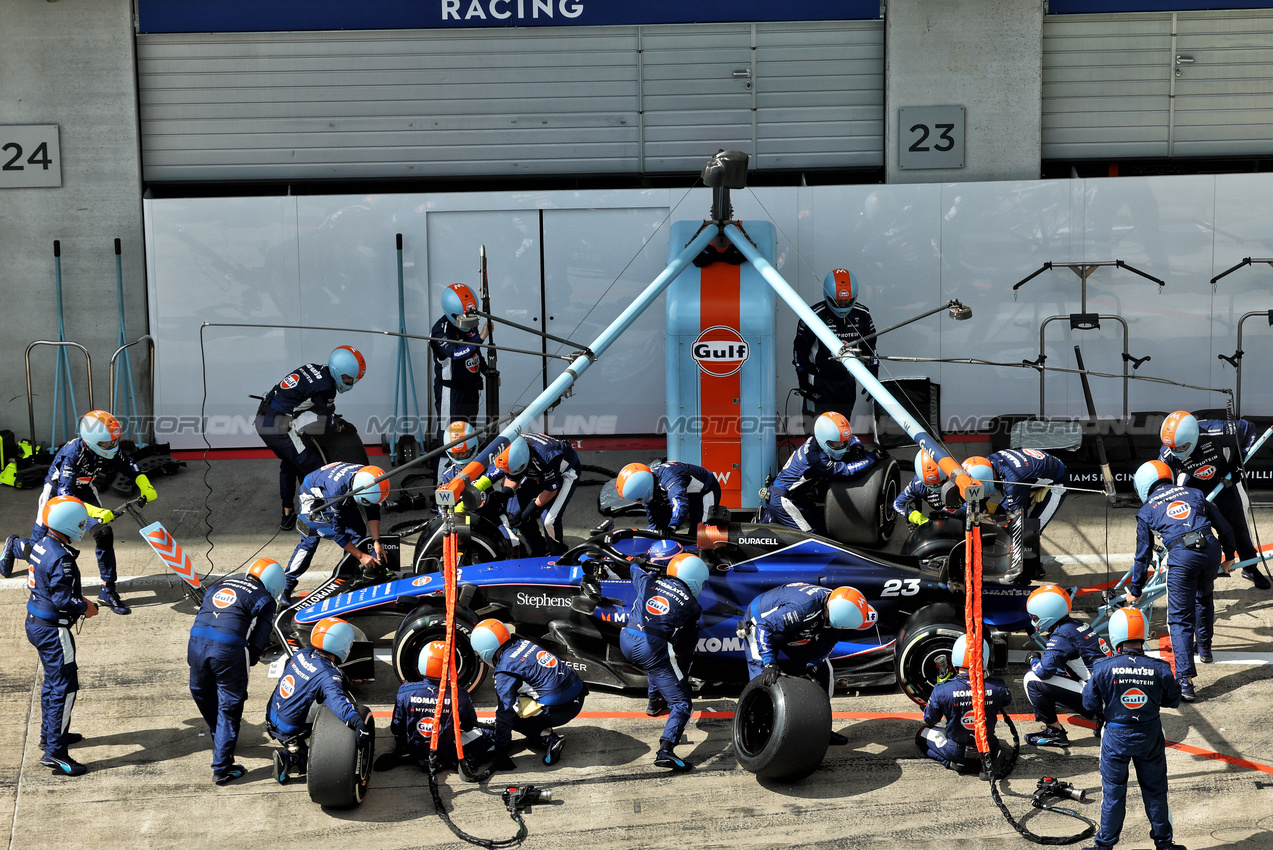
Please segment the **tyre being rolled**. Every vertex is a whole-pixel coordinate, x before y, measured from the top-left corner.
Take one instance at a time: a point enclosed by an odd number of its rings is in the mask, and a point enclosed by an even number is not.
[[[733,738],[736,757],[740,766],[762,778],[792,782],[805,778],[819,767],[828,748],[832,722],[830,702],[826,690],[809,679],[783,676],[772,686],[761,685],[758,678],[748,683],[740,696],[734,719]]]
[[[936,603],[922,608],[909,618],[897,636],[895,662],[897,681],[904,693],[918,705],[925,705],[938,681],[942,669],[950,664],[950,653],[955,641],[965,633],[961,614],[954,606],[944,603]]]
[[[353,808],[364,800],[370,774],[374,747],[374,721],[370,709],[359,703],[355,705],[371,735],[360,744],[357,735],[324,706],[316,713],[310,738],[307,777],[307,789],[312,801],[322,806],[334,808]]]
[[[368,465],[368,456],[360,435],[356,429],[346,423],[340,431],[330,430],[310,438],[322,457],[325,463],[341,462]]]
[[[831,485],[826,496],[824,516],[828,536],[844,544],[871,547],[883,547],[892,536],[896,515],[892,505],[899,493],[900,479],[899,464],[894,458],[886,456],[881,462],[877,463],[865,477],[848,482],[838,482]]]
[[[392,661],[395,672],[401,681],[420,681],[423,677],[418,665],[420,651],[431,641],[444,641],[446,637],[446,625],[445,612],[438,603],[426,602],[411,611],[403,620],[396,631],[392,648]],[[457,680],[460,687],[472,693],[486,677],[486,667],[471,647],[470,638],[477,619],[467,608],[457,608],[455,625]]]

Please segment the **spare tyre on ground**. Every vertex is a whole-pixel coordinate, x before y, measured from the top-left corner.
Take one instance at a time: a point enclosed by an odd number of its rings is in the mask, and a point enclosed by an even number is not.
[[[370,774],[374,749],[374,721],[370,708],[356,702],[356,707],[371,735],[360,744],[354,731],[348,727],[324,705],[316,704],[312,720],[313,725],[309,748],[307,786],[312,801],[322,806],[334,808],[353,808],[361,803],[365,795]]]
[[[832,724],[830,701],[825,689],[808,678],[782,676],[773,686],[761,685],[759,678],[752,680],[743,690],[735,712],[733,738],[736,757],[740,766],[762,778],[791,782],[805,778],[819,767],[828,748]]]

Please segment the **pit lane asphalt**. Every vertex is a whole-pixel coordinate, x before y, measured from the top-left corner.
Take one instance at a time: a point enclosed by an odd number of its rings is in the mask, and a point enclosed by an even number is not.
[[[40,669],[24,632],[25,572],[0,583],[0,636],[6,649],[0,680],[0,833],[13,849],[89,845],[113,847],[464,847],[434,814],[425,776],[407,767],[373,775],[366,803],[350,811],[324,810],[310,802],[303,783],[273,783],[263,711],[274,685],[263,664],[254,668],[236,757],[250,769],[247,778],[222,788],[210,783],[210,740],[189,693],[185,649],[193,608],[125,516],[116,528],[121,590],[135,611],[125,618],[107,611],[84,623],[77,637],[81,687],[71,728],[86,736],[73,752],[91,771],[76,780],[54,776],[38,764]],[[563,728],[568,742],[560,765],[546,769],[530,751],[514,753],[519,770],[482,788],[445,776],[442,795],[458,825],[483,838],[506,838],[516,831],[496,793],[508,782],[528,782],[551,789],[559,802],[527,814],[528,847],[811,847],[936,848],[1027,847],[994,807],[987,784],[919,758],[913,743],[919,708],[892,689],[834,698],[835,728],[850,738],[847,747],[831,749],[820,771],[794,786],[763,783],[735,765],[728,718],[695,716],[680,752],[700,767],[691,774],[674,776],[651,766],[663,720],[645,718],[643,697],[593,692],[583,717]],[[1216,653],[1256,653],[1200,669],[1198,702],[1163,713],[1167,738],[1186,747],[1167,750],[1176,840],[1191,848],[1273,848],[1273,666],[1262,662],[1273,654],[1273,595],[1236,576],[1217,580]],[[148,521],[162,521],[200,569],[222,576],[259,554],[285,561],[296,541],[295,531],[275,535],[274,462],[220,460],[206,471],[198,460],[176,475],[155,480],[161,499],[145,511]],[[1068,585],[1093,585],[1122,574],[1126,560],[1107,568],[1093,555],[1133,551],[1135,523],[1132,509],[1107,510],[1099,495],[1072,495],[1045,534],[1043,553],[1067,560],[1047,566],[1048,577]],[[1089,804],[1067,804],[1099,820],[1098,740],[1074,725],[1070,752],[1023,747],[1015,773],[1001,785],[1009,810],[1023,818],[1039,776],[1059,776],[1088,791]],[[27,533],[38,493],[0,488],[0,533]],[[382,714],[390,710],[397,683],[390,666],[377,661],[377,682],[357,688],[358,697]],[[598,521],[595,485],[579,491],[567,516],[567,533],[580,538]],[[1121,847],[1152,847],[1138,791],[1132,787]],[[1020,735],[1036,728],[1020,685],[1023,664],[1008,669]],[[1079,822],[1044,813],[1026,822],[1042,835],[1078,832]],[[313,587],[335,561],[335,547],[324,542],[302,587]],[[391,638],[394,618],[378,614],[357,621],[374,638]],[[79,558],[90,596],[98,582],[90,546]],[[698,700],[699,712],[729,713],[732,699]],[[631,458],[598,453],[583,460],[615,469]],[[1266,544],[1273,541],[1273,510],[1256,510]],[[480,712],[494,702],[489,682],[475,696]],[[210,507],[211,564],[204,536],[205,501]],[[1098,595],[1080,596],[1078,611],[1091,611]],[[376,752],[390,748],[384,716]],[[1159,605],[1152,627],[1165,631],[1165,611]],[[386,526],[415,515],[390,513]]]

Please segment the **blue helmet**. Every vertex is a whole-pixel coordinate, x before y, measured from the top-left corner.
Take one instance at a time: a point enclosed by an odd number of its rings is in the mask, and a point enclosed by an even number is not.
[[[346,621],[337,617],[327,617],[317,623],[312,630],[310,641],[312,647],[329,654],[336,658],[338,662],[342,663],[347,659],[356,636],[355,628]]]
[[[456,420],[449,425],[445,436],[444,443],[452,443],[461,439],[465,441],[456,444],[445,450],[448,457],[454,463],[462,463],[470,458],[478,447],[478,443],[474,427],[465,420]]]
[[[846,630],[850,629],[857,630],[868,628],[878,622],[878,614],[863,594],[854,587],[842,586],[834,589],[826,601],[825,606],[829,625],[833,628]]]
[[[978,481],[983,487],[983,497],[989,499],[996,490],[993,467],[989,459],[981,456],[974,456],[965,460],[962,464],[964,471],[972,478]]]
[[[654,494],[654,477],[651,470],[645,463],[631,463],[624,466],[620,471],[616,480],[616,489],[620,498],[629,501],[646,503]]]
[[[848,316],[859,293],[860,289],[857,277],[847,270],[842,268],[833,270],[826,275],[823,282],[824,296],[824,301],[833,314],[840,318]]]
[[[661,539],[652,543],[645,553],[650,563],[661,565],[669,563],[672,559],[684,551],[682,545],[675,540]]]
[[[1133,481],[1135,489],[1142,503],[1146,502],[1159,482],[1165,481],[1170,484],[1173,478],[1172,470],[1164,462],[1154,460],[1142,464],[1135,473]]]
[[[1123,643],[1129,641],[1142,641],[1147,638],[1148,630],[1145,616],[1139,609],[1131,607],[1124,607],[1117,610],[1111,615],[1109,627],[1110,641],[1117,650]]]
[[[1180,410],[1168,415],[1164,421],[1160,433],[1161,441],[1178,460],[1185,460],[1190,456],[1196,447],[1199,439],[1199,427],[1196,417],[1186,411]]]
[[[521,475],[528,465],[530,452],[527,442],[519,435],[496,456],[494,463],[496,467],[510,477],[515,478]]]
[[[951,650],[951,663],[954,668],[966,668],[967,642],[967,635],[961,635],[954,643]],[[983,640],[983,650],[982,657],[984,670],[988,672],[990,661],[990,648],[988,642]]]
[[[838,460],[844,456],[853,435],[847,419],[838,412],[827,412],[820,415],[814,425],[814,436],[818,444],[827,455],[833,459]]]
[[[92,410],[84,415],[78,423],[78,436],[94,454],[107,459],[113,458],[118,453],[118,442],[122,435],[122,430],[119,422],[114,416],[104,410]]]
[[[358,350],[350,346],[340,346],[332,351],[328,359],[328,368],[335,382],[337,391],[341,393],[347,392],[364,376],[366,368],[365,360]]]
[[[454,283],[443,291],[441,300],[443,311],[451,324],[463,330],[470,330],[477,325],[479,318],[476,312],[477,308],[477,302],[471,289],[462,283]]]
[[[699,556],[689,553],[682,553],[674,557],[670,562],[667,569],[667,574],[680,580],[686,584],[692,596],[697,599],[709,577],[709,570],[705,563]]]

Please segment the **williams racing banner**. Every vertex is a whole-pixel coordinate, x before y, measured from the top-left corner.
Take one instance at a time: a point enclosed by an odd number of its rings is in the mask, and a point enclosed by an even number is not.
[[[247,32],[557,26],[599,26],[702,23],[849,20],[871,20],[880,18],[880,0],[791,0],[782,4],[765,0],[734,0],[728,3],[711,0],[471,0],[245,0],[137,0],[139,33]]]

